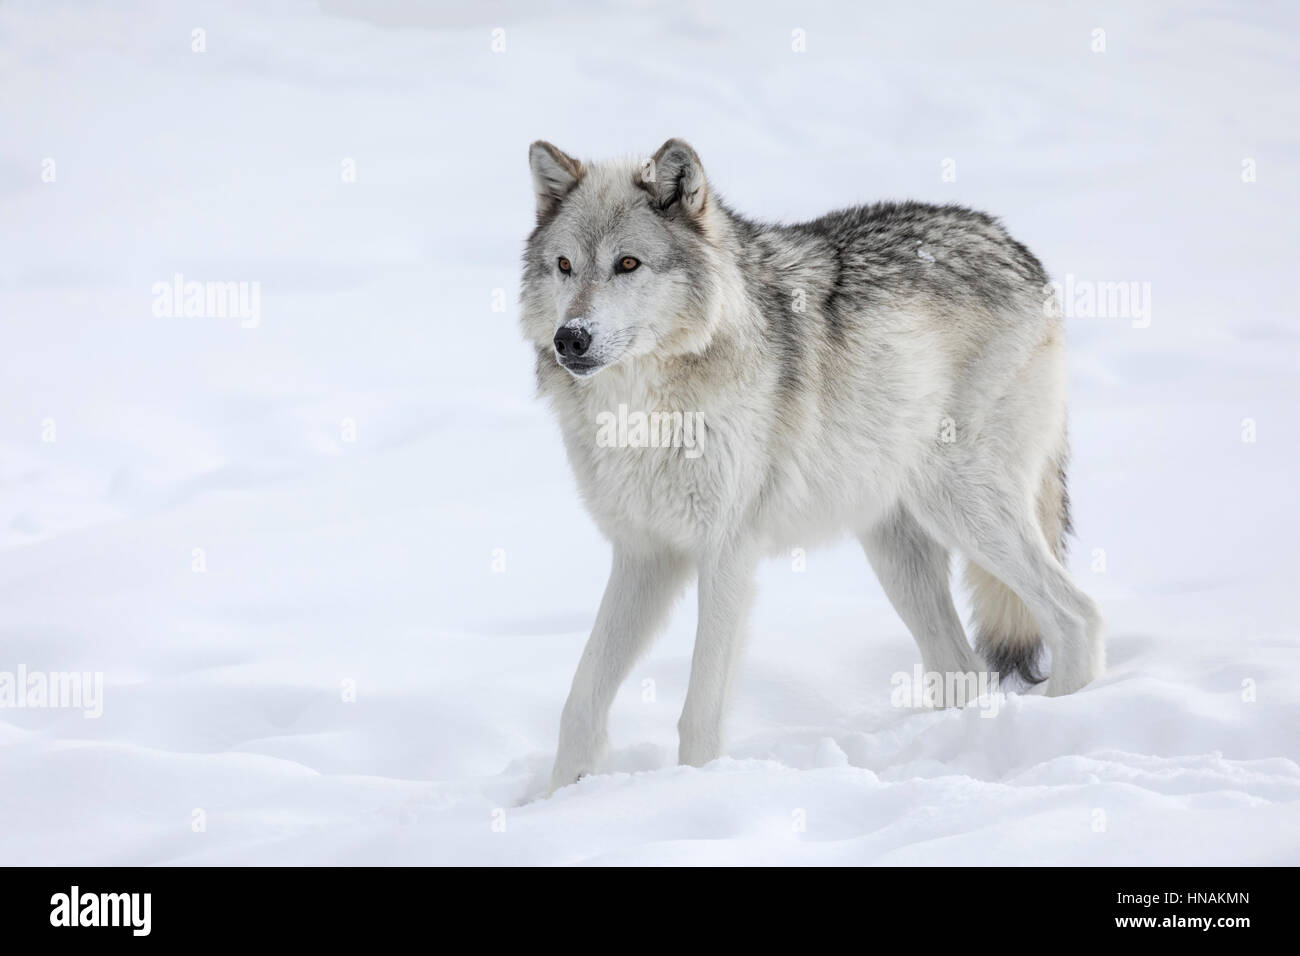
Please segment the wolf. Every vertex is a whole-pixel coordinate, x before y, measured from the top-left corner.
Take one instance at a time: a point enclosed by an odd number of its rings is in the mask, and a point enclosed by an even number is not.
[[[581,162],[542,140],[529,147],[537,222],[525,245],[520,304],[522,330],[536,352],[536,384],[559,418],[564,446],[586,508],[612,546],[612,571],[562,713],[551,791],[593,772],[608,745],[607,722],[614,695],[692,577],[698,581],[698,625],[679,733],[679,762],[699,766],[723,754],[724,721],[761,558],[852,534],[859,539],[887,597],[913,636],[927,672],[1002,675],[1037,684],[1042,645],[1051,652],[1047,695],[1074,693],[1104,671],[1103,617],[1062,566],[1069,517],[1063,324],[1042,265],[994,217],[958,206],[889,201],[849,208],[794,225],[762,224],[730,210],[710,184],[696,150],[674,137],[647,160]],[[624,405],[648,413],[695,416],[697,453],[671,442],[649,447],[597,441],[597,419]],[[964,556],[973,609],[974,647],[968,642],[950,588],[950,555]]]

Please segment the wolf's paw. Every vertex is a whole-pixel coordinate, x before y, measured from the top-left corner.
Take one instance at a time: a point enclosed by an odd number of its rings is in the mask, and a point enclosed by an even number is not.
[[[1101,674],[1101,669],[1096,667],[1089,667],[1073,668],[1067,670],[1055,667],[1045,685],[1045,696],[1054,697],[1063,696],[1074,693],[1090,683]]]
[[[1050,697],[1056,697],[1069,695],[1085,686],[1088,681],[1075,678],[1058,677],[1054,673],[1046,682],[1044,686],[1044,695]]]
[[[549,786],[544,795],[547,799],[552,796],[560,789],[575,784],[588,775],[585,771],[581,772],[563,771],[557,767],[552,774]]]
[[[720,733],[683,733],[680,738],[678,753],[678,765],[700,767],[722,756],[724,748]]]

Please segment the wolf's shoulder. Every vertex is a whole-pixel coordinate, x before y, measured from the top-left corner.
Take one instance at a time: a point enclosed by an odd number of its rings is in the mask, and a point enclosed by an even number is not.
[[[899,201],[887,200],[839,209],[809,221],[788,226],[790,230],[818,236],[839,244],[878,239],[887,241],[898,237],[958,235],[970,235],[1003,242],[1011,238],[1005,227],[996,216],[955,203],[937,204],[909,200]]]
[[[947,273],[1000,273],[1008,280],[1041,284],[1047,280],[1043,265],[1026,246],[1014,238],[996,216],[955,203],[937,204],[915,201],[882,201],[833,211],[814,220],[785,227],[793,234],[814,237],[832,246],[845,261],[888,273],[898,269],[913,279],[912,272]],[[938,270],[924,268],[937,263],[942,267]]]

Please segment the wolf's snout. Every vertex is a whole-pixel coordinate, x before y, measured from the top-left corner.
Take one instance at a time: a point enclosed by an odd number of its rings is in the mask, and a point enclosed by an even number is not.
[[[564,357],[581,357],[587,352],[592,338],[588,332],[580,328],[565,326],[558,330],[554,337],[554,346],[559,356]]]

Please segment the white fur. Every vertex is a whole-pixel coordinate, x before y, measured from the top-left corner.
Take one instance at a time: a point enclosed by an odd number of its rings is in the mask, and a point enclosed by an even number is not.
[[[763,556],[852,534],[859,538],[891,602],[916,638],[927,671],[968,673],[986,669],[964,634],[949,589],[949,555],[956,550],[978,566],[977,607],[985,625],[1005,622],[1008,642],[1044,639],[1053,656],[1048,694],[1070,694],[1097,676],[1105,666],[1099,612],[1063,569],[1048,538],[1061,532],[1049,479],[1065,452],[1064,351],[1059,317],[1042,310],[1032,291],[1013,292],[992,307],[975,302],[957,316],[931,294],[890,286],[873,310],[833,340],[818,316],[798,316],[809,353],[797,387],[781,384],[792,360],[774,347],[770,309],[743,263],[745,251],[735,218],[695,185],[690,209],[667,207],[664,238],[649,220],[602,232],[590,229],[592,217],[636,199],[632,165],[580,166],[583,175],[538,202],[543,226],[530,242],[531,270],[524,280],[524,328],[538,348],[540,390],[553,402],[583,499],[614,550],[612,574],[564,709],[552,787],[562,786],[595,769],[607,742],[606,723],[613,697],[693,573],[699,580],[698,628],[689,686],[679,725],[681,762],[698,765],[718,757],[757,563]],[[641,410],[692,413],[703,421],[702,456],[690,458],[683,449],[601,447],[595,442],[597,416],[621,405]],[[621,277],[602,272],[604,259],[639,253],[638,242],[648,250],[667,244],[706,260],[708,287],[704,310],[686,308],[682,275],[664,268]],[[591,324],[595,349],[601,337],[625,343],[598,372],[576,379],[557,365],[548,341],[559,326],[577,319]],[[816,240],[774,232],[770,266],[795,286],[828,289],[833,265]],[[937,214],[924,246],[939,263],[984,240],[968,222],[960,235]],[[546,271],[557,253],[575,261],[575,274],[561,277]],[[570,165],[547,162],[539,189]],[[686,170],[682,182],[704,183],[702,172]],[[916,258],[911,234],[898,253]],[[571,302],[591,282],[577,316]],[[600,235],[584,252],[581,236]],[[949,422],[956,439],[940,439]]]

